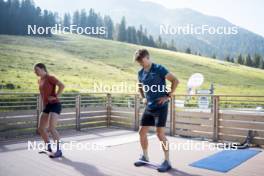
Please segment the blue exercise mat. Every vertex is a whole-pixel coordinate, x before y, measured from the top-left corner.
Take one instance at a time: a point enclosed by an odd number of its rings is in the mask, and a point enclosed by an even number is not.
[[[235,150],[224,150],[222,151],[205,158],[190,164],[190,166],[207,169],[222,172],[227,172],[232,169],[249,159],[254,156],[260,152],[262,152],[260,150],[248,149],[239,149]]]

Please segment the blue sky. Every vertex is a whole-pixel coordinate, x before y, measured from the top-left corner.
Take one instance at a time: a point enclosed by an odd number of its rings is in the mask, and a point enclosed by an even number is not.
[[[222,17],[234,24],[243,27],[260,35],[264,36],[264,1],[262,0],[143,0],[148,1],[159,3],[168,8],[188,8],[193,9],[208,15],[217,16]]]

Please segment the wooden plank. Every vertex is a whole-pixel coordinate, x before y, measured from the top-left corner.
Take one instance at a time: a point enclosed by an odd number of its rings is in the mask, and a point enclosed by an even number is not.
[[[90,106],[88,105],[92,106],[99,105],[97,106],[102,106],[102,103],[104,105],[107,103],[105,102],[100,101],[90,102],[85,102],[81,101],[83,102],[81,103],[83,107],[83,105]]]
[[[58,122],[58,126],[69,125],[75,125],[76,123],[76,119],[74,118],[70,118],[72,119],[67,119],[59,120]]]
[[[99,115],[97,116],[85,116],[80,119],[83,119],[94,118],[107,117],[106,115]]]
[[[260,122],[252,122],[236,121],[220,120],[219,122],[219,126],[231,128],[244,128],[250,130],[248,129],[257,130],[263,130],[264,128],[264,123]]]
[[[165,127],[164,130],[165,130],[165,134],[168,135],[170,134],[170,128],[169,127]],[[156,127],[150,127],[149,129],[149,133],[150,132],[156,133]]]
[[[111,113],[111,118],[114,117],[123,118],[127,118],[132,120],[133,118],[134,120],[134,117],[130,117],[123,115],[124,116],[120,116],[112,115]]]
[[[176,128],[175,133],[176,131],[176,135],[181,135],[193,137],[202,137],[206,138],[211,139],[213,134],[211,133],[209,133],[198,131],[182,130],[177,130]]]
[[[131,118],[134,118],[135,115],[134,112],[123,112],[111,111],[111,115],[114,116],[123,116]]]
[[[87,128],[94,127],[98,127],[107,126],[107,122],[97,122],[95,123],[91,123],[81,124],[81,128]]]
[[[212,132],[213,129],[212,126],[199,125],[185,124],[181,124],[177,123],[175,124],[176,126],[176,130],[177,128],[179,129],[183,129],[194,130],[208,132]]]
[[[84,103],[103,103],[101,104],[106,103],[106,100],[104,99],[82,99],[83,100],[80,102]]]
[[[93,117],[83,118],[80,119],[80,123],[91,122],[106,121],[107,119],[107,117],[105,116],[101,116],[97,117]]]
[[[230,128],[226,128],[220,127],[219,129],[219,133],[223,134],[227,134],[227,135],[231,134],[232,135],[236,135],[247,136],[248,132],[248,130],[246,129],[242,129]],[[257,130],[256,132],[255,130],[255,135],[259,137],[264,138],[264,130]]]
[[[124,123],[116,121],[111,121],[110,123],[110,127],[111,126],[121,127],[131,129],[133,128],[132,125],[133,124]]]
[[[230,135],[228,134],[236,135],[247,136],[248,130],[244,129],[240,129],[226,128],[220,127],[219,129],[219,133],[222,134],[223,134]]]
[[[84,111],[84,110],[80,113],[85,113],[83,114],[88,113],[92,113],[103,112],[107,112],[107,111],[106,107],[105,109],[93,110],[92,109],[90,110]]]
[[[105,110],[106,112],[106,106],[89,106],[85,107],[81,106],[81,113],[84,111],[104,111]]]
[[[242,143],[245,139],[245,137],[244,136],[234,135],[219,134],[219,139],[223,141],[229,141]],[[254,144],[264,145],[264,139],[262,138],[254,138],[253,141]]]
[[[118,107],[112,106],[112,110],[113,112],[116,111],[131,112],[132,114],[134,112],[134,108],[130,107],[132,108],[124,107]]]
[[[9,122],[22,121],[27,121],[36,120],[37,116],[35,115],[22,115],[24,116],[20,115],[22,116],[13,116],[12,118],[12,116],[1,118],[0,117],[0,122],[3,121]],[[64,113],[60,114],[59,119],[65,119],[75,117],[75,112],[67,112],[69,113]]]
[[[245,121],[249,121],[264,122],[264,117],[263,115],[247,114],[243,113],[242,115],[242,113],[238,114],[234,114],[220,113],[220,119],[227,120],[232,120]]]
[[[202,118],[212,118],[213,116],[213,114],[212,113],[198,112],[181,111],[180,111],[176,111],[176,118],[181,117],[187,117]]]
[[[21,105],[25,104],[32,105],[36,105],[36,101],[34,101],[26,100],[28,101],[24,100],[14,100],[12,101],[0,102],[1,104],[10,105],[12,106],[12,104],[19,105],[20,105],[23,104]]]
[[[128,118],[124,118],[120,117],[122,118],[118,117],[115,117],[111,116],[111,122],[121,122],[128,123],[132,124],[132,119]]]
[[[23,108],[34,109],[32,108],[37,106],[35,105],[23,105],[15,106],[17,105],[11,106],[3,106],[2,104],[1,108],[4,109],[8,109],[12,108],[10,109],[15,108]]]
[[[62,113],[75,112],[76,109],[74,108],[63,108],[62,111]]]
[[[176,118],[176,124],[179,123],[184,123],[197,124],[208,125],[212,125],[212,121],[211,119],[209,120],[195,118],[183,117],[185,118],[177,117]]]
[[[6,138],[10,138],[23,135],[36,135],[36,128],[31,128],[24,130],[25,129],[21,130],[13,130],[2,132],[0,132],[0,136]]]
[[[16,117],[18,116],[10,117],[0,118],[0,123],[8,123],[23,122],[32,121],[36,121],[36,117],[38,116],[35,115],[26,115],[28,116],[24,116]]]
[[[74,124],[71,124],[67,125],[61,125],[57,126],[57,128],[55,129],[61,130],[74,129],[75,129],[76,125]]]
[[[36,114],[36,110],[20,110],[16,111],[2,112],[0,112],[0,117],[19,116],[29,115]]]
[[[37,124],[35,123],[27,123],[23,124],[9,124],[5,126],[1,126],[0,131],[5,131],[16,130],[23,129],[32,128],[36,128]]]
[[[75,118],[76,117],[76,113],[74,112],[67,112],[69,113],[64,113],[60,114],[59,119],[68,119]]]
[[[104,111],[96,111],[86,112],[88,111],[84,112],[81,112],[80,116],[82,117],[86,117],[99,116],[106,116],[107,113],[105,109]]]
[[[264,130],[259,131],[261,130],[256,130],[258,131],[254,131],[256,132],[256,136],[261,137],[259,138],[264,138]]]

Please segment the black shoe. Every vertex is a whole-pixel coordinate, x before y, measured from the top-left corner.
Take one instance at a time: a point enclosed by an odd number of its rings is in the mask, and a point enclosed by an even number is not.
[[[139,160],[134,163],[135,166],[137,167],[141,166],[146,165],[146,162],[149,162],[144,155],[142,155]]]
[[[170,170],[171,168],[171,167],[170,163],[166,160],[156,169],[160,172],[166,172]]]
[[[57,151],[52,155],[48,156],[51,158],[55,158],[62,157],[62,152],[59,150]]]

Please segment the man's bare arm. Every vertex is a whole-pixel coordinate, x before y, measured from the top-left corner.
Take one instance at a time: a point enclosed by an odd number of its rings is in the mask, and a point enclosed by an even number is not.
[[[158,103],[158,104],[162,104],[169,100],[169,97],[171,97],[175,91],[179,83],[179,81],[172,73],[168,73],[165,77],[167,80],[171,82],[171,90],[168,94],[168,96],[160,97]]]
[[[169,96],[171,96],[175,91],[179,83],[179,81],[176,77],[176,76],[171,73],[168,73],[165,78],[169,81],[171,82],[171,91],[169,92]]]
[[[142,98],[145,98],[144,91],[143,90],[142,83],[138,83],[138,86],[139,92]]]

